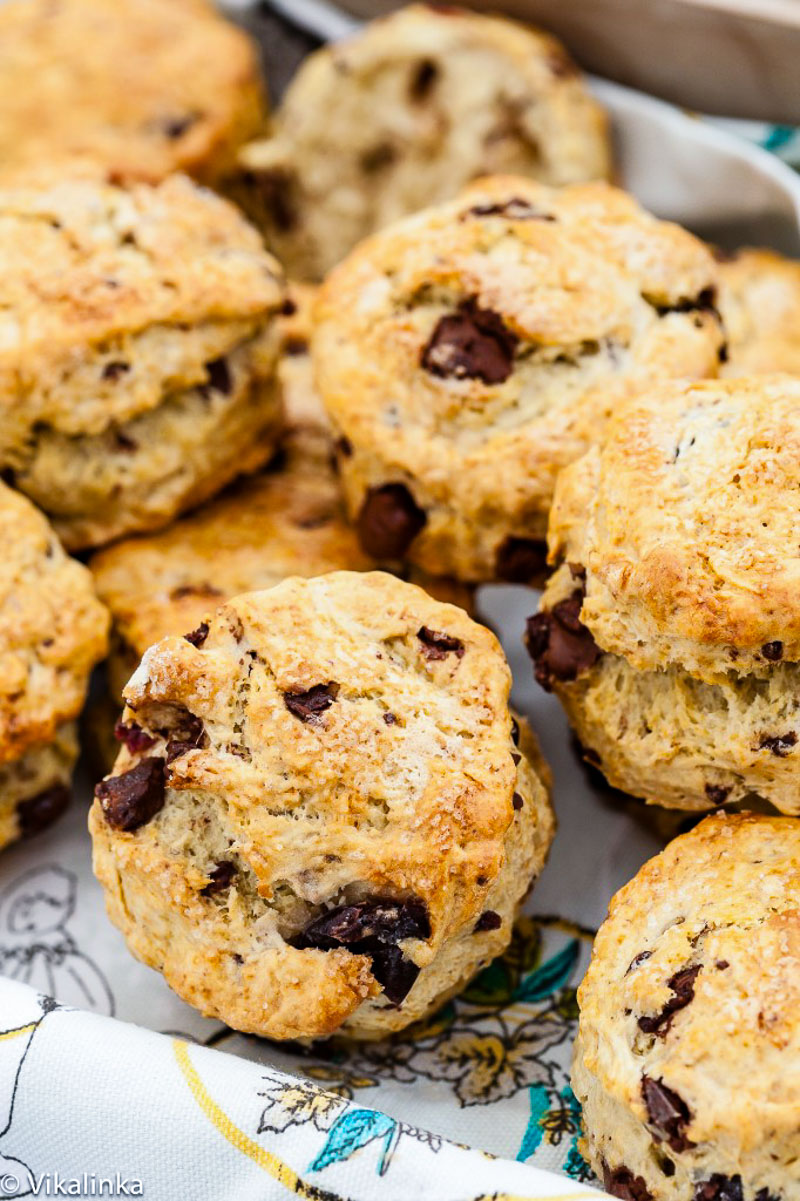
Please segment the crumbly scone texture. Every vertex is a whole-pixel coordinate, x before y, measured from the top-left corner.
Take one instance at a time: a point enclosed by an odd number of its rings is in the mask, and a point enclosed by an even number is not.
[[[91,575],[85,567],[66,555],[47,520],[26,498],[0,482],[0,521],[3,531],[4,554],[0,566],[0,765],[17,760],[31,748],[54,741],[59,727],[76,718],[82,706],[90,672],[106,652],[109,615],[95,594]]]
[[[109,912],[137,956],[159,969],[182,998],[236,1028],[278,1038],[325,1036],[340,1028],[355,1036],[376,1037],[403,1027],[449,995],[507,944],[516,906],[542,865],[554,826],[532,736],[513,722],[507,703],[511,676],[496,638],[458,608],[435,602],[420,589],[381,573],[339,572],[313,579],[290,578],[271,590],[241,596],[224,606],[190,640],[170,637],[149,650],[126,690],[128,735],[112,777],[101,785],[90,817],[96,873],[105,887]]]
[[[45,830],[61,816],[70,803],[72,773],[79,751],[76,721],[71,721],[59,726],[51,739],[43,743],[29,746],[20,757],[0,764],[0,849],[22,838],[28,838]]]
[[[548,35],[518,23],[459,10],[440,12],[420,3],[373,22],[352,37],[312,54],[301,66],[276,115],[273,136],[242,148],[236,170],[226,184],[266,232],[268,243],[293,276],[318,281],[365,236],[399,218],[450,197],[476,176],[511,172],[557,186],[610,176],[611,154],[607,119],[562,45]]]
[[[522,178],[498,177],[474,184],[453,201],[408,218],[366,240],[325,282],[316,306],[313,345],[316,381],[340,436],[340,464],[351,511],[367,539],[377,538],[374,494],[404,497],[409,538],[394,543],[410,560],[429,571],[475,581],[504,578],[510,544],[543,538],[556,475],[599,437],[610,414],[629,395],[666,376],[695,378],[716,374],[724,336],[714,306],[716,266],[707,248],[677,226],[654,219],[622,191],[601,183],[555,190]]]
[[[673,665],[706,682],[724,681],[729,673],[769,678],[777,664],[800,661],[800,561],[797,534],[800,523],[800,379],[784,375],[689,383],[663,383],[625,405],[610,421],[603,444],[569,467],[559,479],[549,533],[551,558],[582,566],[586,576],[581,618],[602,650],[623,656],[637,670],[662,670]]]
[[[727,376],[782,372],[800,375],[800,263],[768,250],[746,249],[722,258],[719,266],[720,282],[719,305],[728,337],[728,360],[719,374]]]
[[[788,1201],[800,1195],[797,1121],[800,1091],[800,826],[794,819],[747,815],[715,815],[672,843],[617,894],[596,939],[591,965],[578,993],[581,1015],[573,1072],[573,1088],[583,1108],[583,1152],[612,1195],[638,1201]]]
[[[0,183],[40,170],[42,162],[67,172],[73,162],[93,165],[113,182],[158,181],[175,171],[186,171],[207,182],[230,168],[238,147],[264,129],[266,108],[255,47],[241,31],[225,20],[204,0],[23,0],[15,0],[0,7]]]
[[[0,465],[51,515],[62,538],[71,547],[95,545],[134,528],[153,528],[214,492],[240,471],[258,467],[274,450],[280,409],[274,377],[278,353],[276,317],[285,299],[281,269],[263,249],[259,236],[230,204],[177,175],[155,187],[137,185],[125,190],[86,179],[0,191],[0,256],[3,262],[0,367]]]

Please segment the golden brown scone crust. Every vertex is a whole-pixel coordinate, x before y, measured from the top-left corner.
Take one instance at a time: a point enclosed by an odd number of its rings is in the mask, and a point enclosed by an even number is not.
[[[797,1121],[800,1099],[800,825],[794,819],[744,815],[716,815],[673,842],[618,893],[596,938],[591,966],[578,992],[581,1013],[572,1084],[583,1107],[584,1153],[614,1195],[653,1201],[795,1198],[800,1194]]]
[[[155,757],[169,756],[163,807],[135,828],[116,828],[107,784],[91,813],[96,871],[106,890],[109,911],[136,955],[158,968],[181,996],[236,1028],[279,1038],[324,1036],[342,1026],[353,1035],[375,1036],[406,1026],[451,993],[507,943],[517,904],[542,864],[553,830],[546,789],[536,772],[532,736],[525,730],[518,750],[507,705],[511,676],[495,637],[456,608],[433,601],[422,590],[387,575],[340,572],[310,580],[292,578],[267,591],[241,596],[221,608],[194,642],[172,637],[151,648],[128,686],[126,718],[155,739],[143,749],[122,750],[114,770],[118,778]],[[421,970],[406,997],[390,1006],[372,970],[372,955],[345,946],[289,945],[329,908],[387,901],[400,908],[399,951]],[[189,730],[196,747],[164,748]],[[224,887],[213,888],[220,862],[230,863]],[[474,929],[487,908],[499,916]]]
[[[264,128],[266,109],[255,47],[242,32],[225,20],[204,0],[15,0],[0,6],[0,185],[46,167],[67,172],[76,160],[80,169],[93,168],[115,182],[138,180],[157,182],[174,171],[186,171],[208,182],[230,167],[237,147]]]
[[[776,662],[795,663],[800,659],[800,574],[798,466],[800,459],[800,380],[787,375],[683,384],[666,382],[625,406],[611,419],[604,443],[567,469],[559,481],[550,528],[550,556],[585,567],[587,588],[580,617],[603,650],[624,656],[637,670],[662,669],[674,665],[709,683],[726,678],[726,673],[768,675]]]
[[[556,475],[601,435],[606,420],[625,397],[666,376],[695,378],[716,373],[723,335],[713,306],[716,266],[707,249],[685,231],[647,215],[627,194],[601,183],[553,190],[522,178],[499,177],[478,182],[453,201],[413,216],[368,239],[326,280],[317,303],[313,347],[317,385],[344,442],[340,462],[351,514],[359,520],[373,490],[401,485],[415,518],[416,533],[405,549],[408,559],[427,570],[475,581],[501,578],[509,542],[543,538]]]
[[[555,185],[608,177],[612,168],[607,119],[562,45],[550,36],[515,22],[460,10],[440,12],[418,3],[370,24],[346,40],[324,48],[305,60],[290,86],[276,116],[273,136],[244,147],[227,185],[266,232],[268,243],[293,276],[318,281],[367,234],[427,205],[447,200],[477,175],[511,172]]]
[[[746,249],[722,259],[719,266],[720,282],[719,304],[728,337],[729,359],[720,372],[724,376],[782,372],[800,375],[800,263],[768,250]]]
[[[274,450],[280,405],[274,380],[278,341],[275,319],[285,296],[280,268],[262,249],[260,238],[231,205],[177,175],[158,186],[136,185],[127,191],[86,179],[0,191],[0,297],[3,307],[0,343],[0,465],[13,472],[14,482],[50,513],[61,537],[71,546],[96,545],[128,530],[155,527],[220,488],[237,473],[260,465]]]

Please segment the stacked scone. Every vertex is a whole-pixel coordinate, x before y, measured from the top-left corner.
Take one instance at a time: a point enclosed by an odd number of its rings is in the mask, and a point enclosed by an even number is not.
[[[28,500],[0,483],[0,509],[4,551],[0,572],[0,848],[20,837],[26,837],[48,827],[64,810],[69,801],[71,775],[78,752],[76,720],[82,708],[91,669],[105,654],[109,616],[95,596],[88,570],[65,554],[48,522]]]
[[[605,178],[612,172],[607,116],[591,96],[564,47],[552,37],[519,24],[458,9],[415,4],[370,25],[350,38],[314,53],[302,64],[283,99],[270,136],[241,148],[236,167],[223,182],[265,232],[268,243],[293,277],[318,281],[366,235],[412,212],[447,199],[476,176],[511,172],[555,185]]]
[[[0,371],[0,470],[48,513],[69,548],[95,546],[128,531],[156,527],[215,492],[240,472],[255,469],[274,452],[281,412],[274,374],[279,347],[276,320],[285,299],[280,267],[263,249],[259,236],[231,205],[178,175],[157,186],[137,185],[125,190],[85,178],[0,190],[0,288],[4,313],[3,362]]]
[[[796,759],[800,749],[800,573],[798,471],[800,456],[800,378],[764,376],[689,384],[664,384],[627,405],[612,419],[604,442],[561,474],[550,524],[550,554],[560,565],[547,586],[539,614],[529,621],[528,643],[540,682],[558,693],[588,757],[616,787],[667,807],[698,810],[735,802],[800,814]]]
[[[517,177],[497,177],[475,183],[454,200],[410,217],[365,241],[325,281],[317,307],[313,349],[318,387],[340,436],[339,463],[350,511],[366,551],[384,558],[405,559],[434,574],[448,574],[465,581],[530,580],[543,568],[543,543],[556,475],[600,437],[608,417],[623,400],[665,378],[716,376],[724,350],[724,335],[715,306],[717,267],[709,251],[686,231],[648,215],[630,196],[605,184],[578,185],[558,190]]]
[[[109,912],[137,956],[159,969],[182,997],[238,1029],[281,1038],[323,1036],[343,1027],[353,1035],[372,1037],[402,1028],[443,1002],[507,944],[516,909],[542,864],[554,826],[534,738],[508,711],[510,672],[495,637],[458,608],[432,600],[423,590],[384,574],[338,572],[308,580],[292,578],[266,591],[239,596],[185,637],[168,637],[149,650],[125,690],[124,745],[112,774],[98,786],[91,818],[96,871],[106,890]]]

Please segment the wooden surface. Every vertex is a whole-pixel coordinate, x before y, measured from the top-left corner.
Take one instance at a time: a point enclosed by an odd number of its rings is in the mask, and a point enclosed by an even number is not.
[[[471,7],[505,12],[540,24],[561,36],[584,68],[699,111],[800,125],[800,0],[488,0],[476,2]],[[387,0],[339,0],[340,6],[364,18],[399,6]]]

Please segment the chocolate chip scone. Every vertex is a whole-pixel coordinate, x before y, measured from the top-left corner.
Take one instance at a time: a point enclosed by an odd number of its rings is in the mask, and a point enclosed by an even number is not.
[[[728,337],[728,359],[721,371],[721,375],[734,376],[780,371],[800,375],[800,262],[785,258],[771,251],[748,249],[722,256],[719,266],[720,283],[719,304]]]
[[[688,384],[664,384],[624,407],[609,425],[606,442],[564,471],[557,487],[550,528],[550,554],[560,565],[546,588],[540,611],[529,623],[528,641],[540,682],[557,692],[587,754],[614,786],[669,808],[702,810],[733,803],[798,815],[797,757],[800,753],[800,473],[800,380],[787,376],[765,376]]]
[[[578,994],[581,1014],[573,1070],[573,1088],[583,1108],[584,1139],[581,1149],[611,1194],[626,1201],[795,1201],[800,1192],[800,825],[793,819],[746,815],[715,815],[672,843],[616,895],[595,942],[592,961]]]
[[[83,705],[90,671],[105,653],[109,616],[95,595],[88,569],[66,555],[46,519],[27,499],[0,483],[0,521],[3,531],[4,554],[0,568],[0,847],[45,828],[61,814],[68,803],[72,771],[78,751],[75,722]]]
[[[267,234],[268,243],[292,276],[318,280],[370,232],[427,205],[445,200],[476,176],[506,171],[557,185],[608,177],[612,166],[607,120],[563,46],[550,36],[515,22],[458,10],[439,11],[419,3],[372,23],[345,41],[319,50],[302,64],[276,115],[273,136],[242,148],[237,169],[226,184]]]
[[[267,118],[255,47],[242,32],[221,17],[202,0],[24,0],[0,4],[0,186],[46,164],[68,171],[74,161],[94,164],[110,181],[158,181],[182,169],[208,182],[229,169],[239,146],[259,133]]]
[[[170,637],[149,650],[126,690],[125,741],[112,776],[99,784],[91,817],[96,872],[105,888],[109,912],[137,956],[160,970],[182,998],[238,1029],[277,1038],[320,1037],[342,1028],[353,1036],[375,1037],[400,1029],[438,1005],[507,945],[516,908],[542,865],[554,829],[543,769],[533,737],[508,711],[510,673],[496,638],[457,608],[434,601],[419,588],[384,574],[339,572],[309,580],[292,578],[270,590],[239,596],[186,638]]]
[[[340,436],[340,465],[350,507],[366,550],[373,554],[408,559],[431,572],[474,581],[501,579],[525,581],[541,570],[547,517],[557,471],[584,452],[601,433],[607,417],[626,395],[662,378],[715,375],[724,340],[714,305],[716,266],[708,250],[684,230],[646,214],[627,194],[601,183],[556,190],[523,179],[503,177],[478,182],[449,203],[413,216],[370,238],[330,275],[318,298],[313,345],[317,383]]]
[[[239,473],[254,469],[273,454],[281,409],[274,379],[278,350],[276,319],[285,298],[281,271],[234,206],[176,175],[157,187],[136,184],[129,191],[87,180],[58,183],[46,188],[0,190],[0,299],[3,309],[3,361],[0,370],[0,470],[49,514],[60,537],[71,548],[94,546],[128,531],[154,528],[212,494]]]

